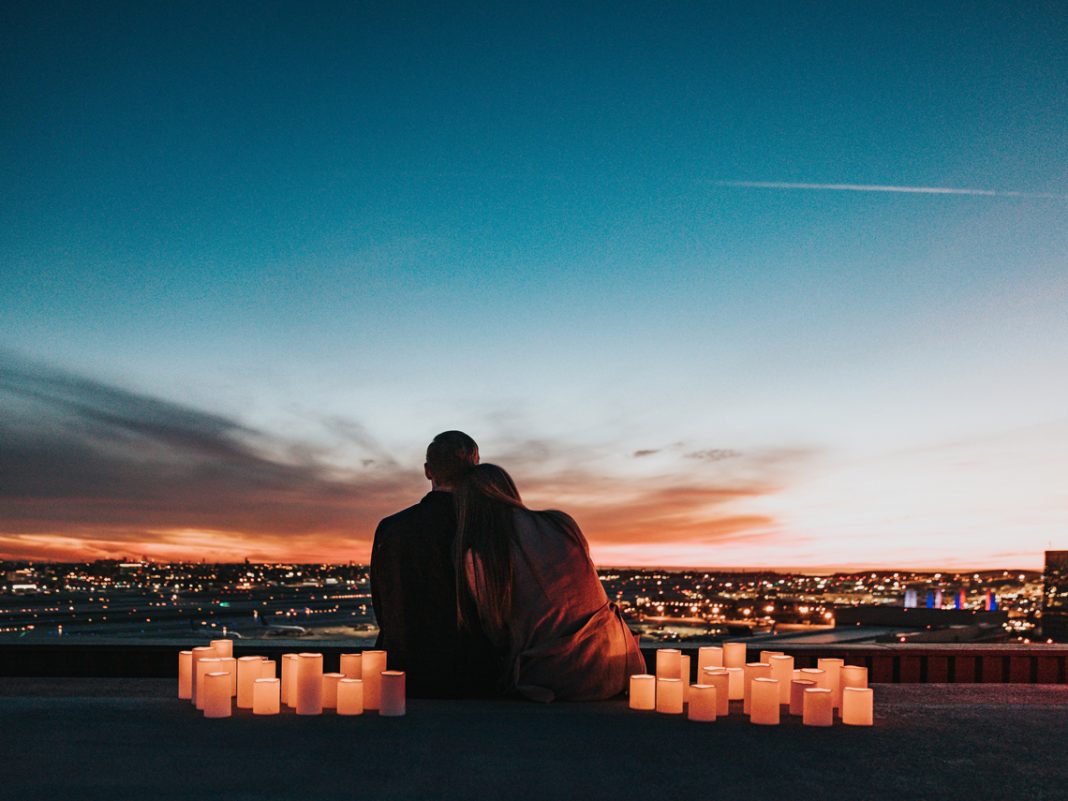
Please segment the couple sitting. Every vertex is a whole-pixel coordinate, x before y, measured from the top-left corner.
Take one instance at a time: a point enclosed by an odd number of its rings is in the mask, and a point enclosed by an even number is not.
[[[428,447],[424,471],[433,488],[419,503],[383,520],[376,530],[371,562],[372,599],[380,630],[377,646],[388,651],[391,669],[406,670],[410,695],[433,697],[519,695],[539,701],[604,699],[623,692],[630,674],[645,672],[643,657],[616,606],[608,600],[591,561],[586,540],[574,520],[562,512],[527,510],[510,476],[498,466],[479,463],[477,443],[461,431],[440,433]]]

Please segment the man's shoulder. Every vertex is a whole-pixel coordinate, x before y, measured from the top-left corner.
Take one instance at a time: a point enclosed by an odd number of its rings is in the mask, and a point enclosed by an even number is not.
[[[395,533],[402,533],[408,531],[421,529],[426,526],[428,522],[443,519],[451,520],[453,511],[451,494],[438,491],[432,491],[425,496],[417,503],[383,519],[379,522],[376,532],[376,536],[389,536]]]

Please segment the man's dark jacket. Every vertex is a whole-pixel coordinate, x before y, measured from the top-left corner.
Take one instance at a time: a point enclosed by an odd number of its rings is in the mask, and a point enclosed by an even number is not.
[[[496,660],[490,645],[483,635],[459,630],[456,620],[456,588],[453,545],[457,533],[452,493],[432,490],[417,504],[382,520],[376,529],[371,560],[371,585],[373,606],[380,629],[377,647],[388,651],[388,668],[406,671],[408,695],[420,697],[460,697],[486,694],[492,690],[496,677]]]

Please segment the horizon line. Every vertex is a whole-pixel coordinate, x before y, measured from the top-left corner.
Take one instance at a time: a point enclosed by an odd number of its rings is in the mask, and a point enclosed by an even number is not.
[[[790,182],[768,181],[719,180],[706,181],[713,186],[733,188],[772,189],[782,190],[860,192],[920,194],[995,197],[1068,200],[1068,194],[1059,193],[948,187],[841,183]]]

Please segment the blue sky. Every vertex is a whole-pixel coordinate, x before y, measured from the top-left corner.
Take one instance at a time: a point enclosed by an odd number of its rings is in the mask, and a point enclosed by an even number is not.
[[[496,4],[8,4],[0,28],[0,248],[5,402],[12,469],[34,476],[0,498],[0,549],[12,555],[104,554],[135,547],[160,557],[215,543],[218,556],[307,554],[362,559],[375,520],[420,495],[420,452],[436,431],[460,426],[479,439],[485,457],[511,469],[534,506],[561,506],[578,516],[602,562],[797,565],[866,564],[1035,566],[1068,525],[1068,415],[1068,166],[1068,14],[1060,5],[946,4],[543,4],[526,9]],[[220,470],[218,448],[202,448],[204,430],[270,465],[278,500],[296,469],[315,487],[286,506],[293,523],[279,527],[242,513],[263,497],[242,484],[199,506],[196,476]],[[188,479],[163,516],[142,515],[126,484],[145,472]],[[724,181],[965,188],[1022,194],[982,196],[727,186]],[[106,452],[114,471],[89,505],[78,484],[99,485],[89,472],[53,481],[44,467]],[[159,403],[198,434],[176,441],[140,425]],[[94,419],[126,422],[88,434],[85,419],[70,415],[72,392]],[[336,492],[351,491],[335,516],[307,512]]]

